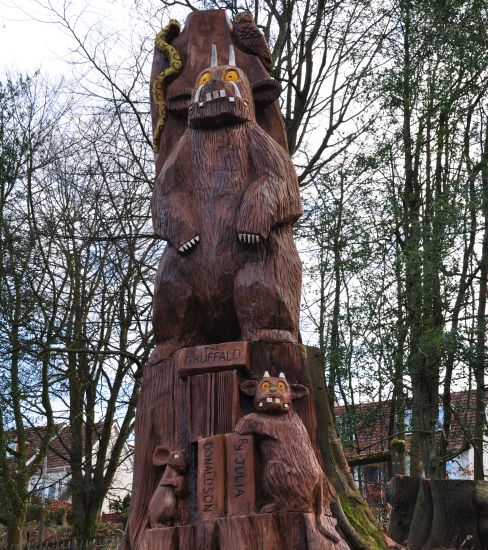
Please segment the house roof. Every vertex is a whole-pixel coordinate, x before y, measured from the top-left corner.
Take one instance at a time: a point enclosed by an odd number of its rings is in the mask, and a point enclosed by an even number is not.
[[[381,402],[361,403],[352,407],[338,406],[334,407],[337,428],[342,439],[347,457],[366,455],[371,453],[383,451],[388,449],[390,440],[389,431],[391,408],[391,400]],[[475,416],[475,391],[461,391],[451,393],[451,401],[452,419],[449,437],[449,449],[461,448],[465,440],[469,439],[474,430]],[[442,400],[439,395],[439,419],[438,434],[442,428],[443,415]],[[407,402],[405,412],[408,431],[409,415],[411,418],[411,402]]]
[[[64,423],[55,425],[55,432],[50,442],[47,457],[47,471],[69,468],[69,454],[72,438],[70,426]],[[30,461],[36,453],[42,440],[45,437],[47,426],[36,426],[25,429],[25,435],[27,444],[26,449],[27,461]],[[104,426],[104,422],[99,422],[94,424],[94,428],[91,437],[93,445],[98,441]],[[9,437],[15,440],[16,433],[13,431],[9,433]]]

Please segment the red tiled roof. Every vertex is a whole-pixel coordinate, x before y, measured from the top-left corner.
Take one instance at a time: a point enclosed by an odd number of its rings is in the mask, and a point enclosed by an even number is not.
[[[391,407],[391,400],[381,402],[361,403],[353,407],[335,406],[334,409],[338,430],[342,438],[345,451],[347,456],[364,455],[388,449],[389,441],[388,431],[389,427]],[[474,430],[475,414],[475,391],[461,391],[451,393],[451,402],[452,418],[449,439],[449,447],[453,449],[460,448],[467,437],[468,440]],[[410,410],[410,404],[406,404],[406,411]],[[439,396],[440,408],[443,400]],[[351,438],[347,436],[355,435]]]
[[[47,455],[47,471],[65,468],[69,468],[69,453],[71,445],[71,430],[68,424],[59,424],[55,426],[55,433],[50,443]],[[25,432],[26,442],[26,453],[28,462],[34,456],[38,449],[41,441],[45,435],[46,431],[46,426],[26,428]],[[105,422],[99,422],[94,424],[94,429],[92,435],[92,443],[97,443]],[[13,431],[8,434],[9,438],[15,439],[16,433]]]

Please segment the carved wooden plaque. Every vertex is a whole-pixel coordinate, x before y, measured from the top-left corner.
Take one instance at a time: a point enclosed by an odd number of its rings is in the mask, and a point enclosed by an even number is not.
[[[177,359],[178,371],[181,377],[233,369],[239,368],[248,370],[249,360],[248,341],[239,341],[237,342],[228,342],[219,344],[184,348],[177,352]]]
[[[207,519],[219,517],[225,515],[225,436],[221,435],[206,438],[198,441],[198,468],[197,491],[198,506],[199,514],[201,519]]]
[[[255,493],[254,470],[254,443],[252,435],[242,435],[235,433],[228,433],[226,437],[227,465],[227,513],[231,515],[237,515],[255,512]]]

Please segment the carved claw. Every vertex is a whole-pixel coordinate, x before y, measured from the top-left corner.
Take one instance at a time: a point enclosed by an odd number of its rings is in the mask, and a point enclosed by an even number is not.
[[[189,251],[194,248],[197,243],[198,243],[200,239],[199,235],[197,235],[179,247],[178,250],[180,253],[184,253]]]
[[[252,244],[257,244],[259,243],[261,238],[260,236],[256,234],[242,233],[238,233],[238,238],[240,242]]]

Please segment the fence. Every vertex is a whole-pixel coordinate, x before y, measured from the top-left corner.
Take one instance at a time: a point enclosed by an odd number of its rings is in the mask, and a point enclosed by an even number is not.
[[[121,532],[109,538],[106,537],[101,540],[96,540],[89,544],[86,543],[82,544],[75,540],[70,540],[65,538],[53,539],[48,540],[41,544],[39,544],[37,540],[32,542],[28,540],[24,541],[23,550],[116,550],[121,542],[123,535]]]
[[[375,517],[380,524],[383,530],[387,531],[388,529],[390,517],[390,511],[391,507],[387,504],[370,504],[369,505],[372,512]]]

